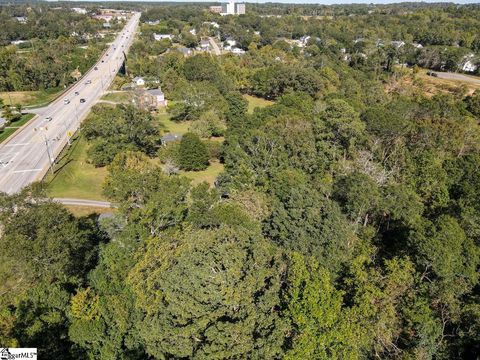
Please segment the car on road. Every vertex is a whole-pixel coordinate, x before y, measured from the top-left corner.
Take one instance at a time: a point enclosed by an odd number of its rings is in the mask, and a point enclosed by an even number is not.
[[[434,77],[438,77],[438,74],[432,71],[427,71],[427,75],[430,76]]]
[[[52,121],[52,117],[50,116],[45,118],[45,122],[49,122]]]
[[[92,83],[91,80],[87,80],[85,84],[87,85]]]
[[[77,92],[76,90],[74,94],[76,95],[74,96],[76,96],[80,95],[79,94],[78,90]]]
[[[80,101],[80,103],[85,103],[86,100],[83,98],[81,98]]]
[[[94,70],[98,70],[98,67],[96,66],[95,65]]]
[[[66,105],[70,103],[70,100],[66,98],[64,100],[64,104]]]

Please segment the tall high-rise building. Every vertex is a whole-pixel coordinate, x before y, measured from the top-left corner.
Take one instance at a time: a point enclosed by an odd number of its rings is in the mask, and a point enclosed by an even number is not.
[[[209,8],[210,12],[216,13],[220,13],[222,15],[236,15],[245,14],[245,10],[246,8],[245,3],[237,3],[236,4],[234,0],[229,0],[229,2],[228,3],[224,3],[220,6],[210,6]]]
[[[237,3],[236,6],[236,11],[235,11],[237,15],[245,14],[245,3]]]

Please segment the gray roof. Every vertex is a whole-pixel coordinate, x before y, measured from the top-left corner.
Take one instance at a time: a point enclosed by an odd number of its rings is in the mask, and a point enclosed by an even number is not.
[[[136,81],[142,79],[143,81],[143,78],[139,76],[135,76],[137,77],[133,78],[133,81]]]
[[[161,89],[150,89],[152,90],[148,90],[146,91],[152,95],[164,95],[164,94]]]
[[[181,134],[174,134],[168,133],[163,136],[162,135],[161,141],[162,143],[166,143],[176,141],[181,140],[182,136]]]

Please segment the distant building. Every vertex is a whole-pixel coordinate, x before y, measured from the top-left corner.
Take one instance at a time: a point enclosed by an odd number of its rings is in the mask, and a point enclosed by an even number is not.
[[[478,68],[478,66],[474,60],[474,54],[471,54],[464,57],[463,62],[461,65],[461,69],[465,72],[475,72]]]
[[[173,39],[173,35],[169,34],[158,34],[154,33],[153,36],[156,41],[161,41],[159,40],[167,39],[171,40]]]
[[[29,41],[25,40],[14,40],[16,41],[11,41],[11,44],[14,45],[20,45],[24,43],[26,43]]]
[[[211,6],[209,7],[209,11],[213,13],[218,13],[218,14],[222,13],[223,9],[224,8],[220,5],[221,6]]]
[[[26,24],[27,22],[27,18],[23,16],[19,17],[15,17],[15,20],[19,22],[19,23]]]
[[[412,46],[416,48],[417,49],[422,49],[423,47],[424,46],[418,43],[412,43]]]
[[[205,22],[202,24],[206,24],[211,26],[217,29],[221,27],[220,26],[217,22]]]
[[[147,21],[146,24],[154,26],[154,25],[158,25],[159,24],[159,20],[154,20],[156,21]]]
[[[72,8],[70,9],[76,13],[81,14],[86,14],[87,12],[87,10],[83,8],[73,7],[75,8]]]
[[[245,3],[239,3],[237,4],[236,5],[236,14],[239,15],[245,14],[246,8]]]
[[[111,28],[111,24],[109,22],[105,22],[102,24],[103,28]]]
[[[238,15],[245,14],[246,8],[245,3],[235,3],[235,0],[231,0],[227,3],[225,3],[220,6],[210,6],[209,8],[210,12],[214,13],[218,13],[223,16],[224,15]]]
[[[240,48],[234,48],[231,50],[232,54],[238,55],[242,55],[245,54],[245,50],[244,50]]]

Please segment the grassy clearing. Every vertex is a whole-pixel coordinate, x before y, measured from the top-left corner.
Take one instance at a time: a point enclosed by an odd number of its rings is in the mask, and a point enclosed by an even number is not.
[[[51,89],[35,91],[26,91],[4,92],[0,92],[0,97],[4,102],[6,104],[13,105],[20,104],[23,106],[33,107],[36,106],[42,106],[47,104],[55,99],[60,93],[64,89],[60,88],[51,88]]]
[[[191,124],[191,121],[187,121],[177,122],[173,121],[170,119],[170,115],[166,112],[166,109],[160,109],[158,114],[157,117],[158,118],[164,132],[168,132],[174,134],[182,134],[187,133]]]
[[[253,113],[254,109],[257,108],[261,108],[274,104],[274,102],[272,101],[267,100],[249,95],[243,95],[243,96],[248,102],[248,113]]]
[[[22,115],[21,119],[17,121],[13,122],[6,128],[4,130],[0,135],[0,143],[4,141],[11,135],[17,131],[19,127],[23,126],[25,124],[34,117],[34,114],[24,114],[26,115]]]
[[[101,100],[111,101],[114,102],[122,104],[130,104],[132,100],[133,97],[131,92],[127,91],[123,91],[121,92],[116,92],[108,93],[101,98]]]
[[[224,169],[224,165],[216,161],[212,161],[207,169],[200,171],[181,171],[180,174],[192,180],[192,184],[195,185],[203,182],[207,182],[211,186],[213,187],[215,181],[218,176]]]
[[[95,200],[106,200],[102,193],[102,185],[107,172],[106,168],[97,168],[87,162],[87,158],[88,142],[81,136],[74,140],[70,149],[62,158],[57,166],[54,176],[50,175],[45,179],[48,185],[47,192],[50,197],[70,198],[88,199]]]

